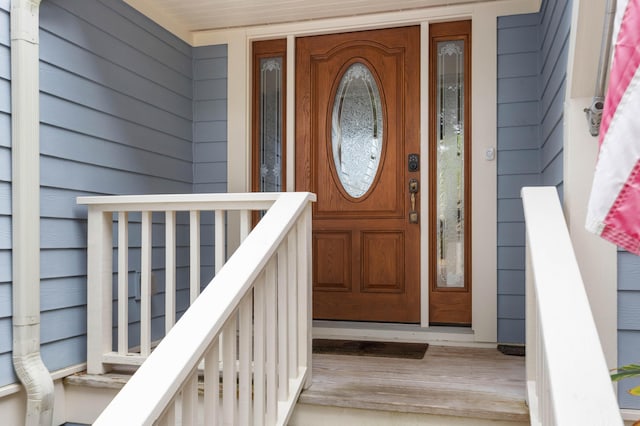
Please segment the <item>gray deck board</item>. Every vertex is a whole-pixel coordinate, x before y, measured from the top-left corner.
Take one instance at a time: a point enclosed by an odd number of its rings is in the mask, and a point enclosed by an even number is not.
[[[506,356],[494,349],[430,346],[422,360],[399,359],[319,354],[313,354],[313,375],[311,387],[301,394],[300,402],[306,404],[403,412],[528,422],[529,418],[526,404],[525,357]]]

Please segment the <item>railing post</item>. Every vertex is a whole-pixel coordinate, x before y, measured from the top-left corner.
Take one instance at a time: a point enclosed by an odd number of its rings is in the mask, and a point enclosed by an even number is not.
[[[527,395],[527,401],[531,415],[531,425],[539,424],[539,403],[537,399],[537,393],[535,389],[537,380],[537,361],[538,343],[537,338],[538,334],[537,311],[535,297],[534,277],[531,265],[531,255],[528,240],[526,236],[525,285],[526,309],[526,360],[526,382],[528,390]]]
[[[298,223],[298,254],[299,294],[300,308],[298,312],[299,316],[299,349],[298,353],[300,366],[306,368],[307,372],[304,388],[306,389],[311,386],[312,376],[312,302],[311,293],[312,295],[312,237],[312,228],[311,203],[309,202]]]
[[[522,189],[523,204],[527,241],[526,275],[527,385],[531,425],[597,424],[618,425],[623,424],[591,310],[557,193],[555,187],[532,187]]]
[[[92,374],[104,374],[108,370],[103,363],[103,354],[112,351],[112,290],[113,224],[111,212],[104,212],[90,205],[88,213],[88,246],[87,296],[88,312],[87,327],[89,331],[87,339],[87,373]]]

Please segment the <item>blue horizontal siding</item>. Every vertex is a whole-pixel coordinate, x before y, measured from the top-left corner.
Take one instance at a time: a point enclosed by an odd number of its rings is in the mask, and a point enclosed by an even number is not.
[[[176,36],[159,26],[153,21],[145,16],[139,14],[130,7],[126,2],[106,0],[98,0],[104,5],[120,15],[125,19],[132,22],[141,29],[151,34],[173,48],[187,56],[192,57],[191,46],[190,46]]]
[[[0,320],[0,353],[5,353],[11,351],[12,345],[12,323],[11,318],[4,318]]]
[[[41,109],[41,121],[52,126],[63,128],[78,133],[92,136],[113,142],[136,147],[140,149],[151,151],[171,157],[189,161],[192,155],[190,142],[126,119],[116,117],[104,112],[91,109],[64,99],[44,94],[40,97]]]
[[[66,277],[43,280],[41,283],[40,296],[40,305],[42,311],[55,310],[86,305],[87,289],[87,284],[85,276],[77,276],[73,277]],[[0,304],[2,291],[0,286]]]
[[[506,78],[501,78],[498,82],[498,102],[501,103],[528,102],[537,102],[539,95],[538,80],[537,76],[518,76],[520,77]]]
[[[71,365],[76,365],[86,361],[86,349],[87,351],[86,335],[82,335],[55,341],[41,347],[41,357],[46,367],[51,371],[59,370],[67,367]]]
[[[141,173],[149,176],[164,177],[180,182],[190,182],[193,174],[191,161],[172,157],[155,152],[128,145],[117,143],[60,128],[42,124],[41,129],[42,140],[41,151],[43,155],[70,160],[80,163],[86,163],[109,168]]]
[[[151,31],[147,28],[143,28],[140,24],[146,20],[131,9],[115,11],[118,2],[109,1],[95,2],[68,0],[59,0],[55,2],[68,13],[70,13],[90,22],[93,26],[117,39],[123,44],[131,47],[148,56],[161,65],[174,69],[190,80],[192,73],[191,54],[183,42],[179,47],[168,41],[175,39],[163,30],[159,32],[157,27]]]
[[[563,118],[568,38],[570,30],[571,0],[543,0],[540,13],[498,18],[498,222],[498,340],[502,342],[524,343],[524,258],[525,231],[520,196],[522,186],[553,185],[561,190],[563,175],[562,160],[563,138]]]
[[[525,272],[522,270],[501,270],[498,274],[498,291],[500,295],[525,295]]]
[[[41,182],[45,185],[50,187],[109,194],[109,193],[122,194],[177,193],[190,193],[191,182],[182,182],[167,178],[151,176],[144,173],[133,172],[97,166],[91,164],[81,163],[69,160],[43,156],[41,160]],[[64,173],[59,172],[64,169]]]
[[[520,280],[524,275],[524,229],[520,193],[521,186],[539,182],[539,162],[537,158],[539,146],[539,117],[538,104],[539,94],[537,45],[538,35],[538,14],[498,18],[498,162],[497,166],[498,192],[498,249],[498,283],[497,306],[498,340],[503,343],[521,343],[524,339],[524,327],[523,292],[518,291],[525,285]]]
[[[639,309],[640,297],[640,257],[620,249],[617,256],[618,284],[618,365],[623,365],[640,362],[640,313]],[[635,386],[640,385],[640,379],[627,379],[619,382],[619,403],[622,408],[640,409],[640,402],[637,397],[629,395],[626,391]]]
[[[69,41],[99,56],[176,92],[188,98],[192,98],[192,89],[191,76],[176,70],[182,67],[176,62],[164,63],[158,59],[164,49],[174,50],[171,46],[165,44],[163,48],[147,45],[148,38],[122,40],[117,37],[120,32],[120,25],[126,26],[128,20],[121,16],[117,23],[106,32],[100,28],[103,9],[97,0],[81,2],[94,9],[93,13],[88,9],[80,17],[65,9],[79,2],[71,1],[56,0],[42,3],[40,15],[41,28],[51,34]],[[132,9],[130,19],[137,20],[139,15]],[[184,56],[183,61],[190,63],[190,57]]]
[[[524,53],[514,53],[499,55],[498,58],[498,79],[517,77],[538,76],[538,65],[539,57],[538,52],[526,52]]]
[[[10,78],[10,47],[0,44],[0,79],[9,80]]]
[[[0,147],[11,147],[11,116],[9,112],[4,112],[0,111]]]
[[[143,74],[138,74],[120,65],[103,58],[68,41],[46,32],[41,32],[41,42],[50,47],[45,51],[41,51],[41,60],[52,66],[62,69],[72,69],[74,73],[83,78],[95,83],[172,113],[189,120],[191,113],[191,101],[190,97],[178,93],[148,78]],[[55,52],[65,52],[63,61]],[[96,72],[97,68],[101,72]]]
[[[12,288],[11,283],[7,282],[3,282],[5,283],[0,283],[0,319],[3,318],[11,316],[12,304]]]
[[[539,49],[539,28],[534,24],[529,24],[508,28],[499,28],[498,33],[498,55],[511,54],[519,54],[529,52],[537,52]]]
[[[11,272],[12,266],[11,250],[12,245],[11,228],[11,141],[11,102],[10,31],[10,0],[0,0],[0,387],[15,381],[15,376],[11,356],[11,326],[12,304]]]
[[[191,192],[193,187],[193,73],[192,48],[122,2],[115,0],[52,0],[42,3],[40,17],[41,63],[40,67],[41,143],[41,261],[42,357],[48,369],[55,370],[83,362],[86,358],[86,207],[75,204],[78,196],[110,194]],[[7,148],[10,124],[9,84],[8,80],[9,54],[5,33],[0,29],[0,137],[0,155],[0,322],[0,386],[15,381],[10,357],[11,287],[11,259],[6,237],[10,226],[10,152]],[[186,228],[182,225],[178,261],[188,263],[188,240],[183,237]],[[158,249],[154,249],[155,272],[161,273],[165,256]],[[140,249],[132,249],[130,256],[139,262]],[[181,270],[179,274],[183,280],[189,273]],[[7,20],[7,14],[0,12],[0,20]]]
[[[640,360],[640,331],[634,330],[618,330],[618,365],[621,366],[633,363],[637,364]],[[621,408],[636,409],[640,409],[640,398],[629,394],[628,391],[632,388],[640,385],[640,378],[631,378],[620,381],[618,385],[618,401]]]
[[[226,107],[227,97],[227,48],[224,44],[214,46],[198,47],[193,49],[194,93],[194,192],[225,192],[227,185],[227,111]]]
[[[3,353],[0,353],[0,387],[17,382],[18,380],[13,368],[12,357],[11,352],[7,352]]]
[[[10,85],[9,80],[4,79],[0,79],[0,112],[9,113],[11,110]]]
[[[81,107],[98,111],[120,119],[134,122],[140,126],[160,132],[184,141],[191,142],[191,120],[174,114],[154,105],[152,105],[116,91],[109,87],[102,86],[64,70],[47,64],[41,64],[40,71],[40,81],[43,92],[58,98],[63,98]]]
[[[541,23],[543,37],[541,47],[541,97],[540,106],[542,119],[541,124],[541,162],[542,184],[559,187],[563,181],[563,138],[562,133],[563,127],[566,72],[571,21],[571,0],[548,0],[544,5],[541,11],[542,16]]]
[[[76,203],[76,197],[99,195],[102,193],[85,191],[80,191],[64,188],[60,188],[45,186],[41,186],[40,195],[41,217],[46,218],[87,219],[87,207]]]
[[[617,258],[618,282],[618,289],[621,291],[636,291],[640,292],[640,257],[634,255],[626,251],[619,251]]]
[[[12,279],[12,269],[11,252],[8,250],[0,250],[0,283],[10,283]]]
[[[12,233],[11,226],[12,222],[10,216],[0,216],[0,250],[5,249],[11,249],[11,237]]]

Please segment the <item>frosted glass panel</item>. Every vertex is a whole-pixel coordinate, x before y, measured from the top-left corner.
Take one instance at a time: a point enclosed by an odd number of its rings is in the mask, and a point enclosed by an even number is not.
[[[363,196],[370,188],[376,175],[380,162],[383,140],[383,120],[380,95],[377,84],[367,65],[360,63],[354,63],[347,70],[341,80],[335,98],[332,115],[332,150],[337,173],[341,183],[348,194],[355,198]]]
[[[282,101],[282,57],[260,59],[260,187],[261,192],[278,192],[282,190],[281,178],[282,168],[281,162],[282,140]]]
[[[437,106],[438,118],[437,141],[436,201],[437,217],[437,287],[464,287],[464,228],[465,224],[464,211],[464,105],[464,41],[457,40],[437,43]]]

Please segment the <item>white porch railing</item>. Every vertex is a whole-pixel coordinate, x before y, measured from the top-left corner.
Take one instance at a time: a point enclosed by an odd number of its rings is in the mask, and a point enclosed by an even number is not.
[[[526,363],[529,408],[532,425],[623,425],[622,420],[591,311],[556,190],[552,187],[522,188],[527,240],[526,288],[526,346],[527,350]]]
[[[78,199],[80,203],[89,204],[89,265],[88,372],[103,373],[110,364],[139,364],[146,360],[98,419],[95,425],[134,424],[138,425],[157,424],[286,424],[303,384],[310,382],[311,364],[311,264],[311,203],[316,197],[308,193],[257,194],[240,194],[91,197]],[[175,264],[168,258],[175,258],[175,211],[190,211],[190,270],[191,306],[151,354],[150,311],[151,214],[155,211],[166,212],[166,235],[167,313],[176,308],[170,290],[175,289]],[[142,212],[142,253],[141,330],[140,352],[132,354],[126,343],[127,318],[118,311],[118,349],[123,345],[127,350],[112,351],[112,259],[113,243],[112,224],[114,211],[120,221],[126,222],[128,212]],[[215,239],[216,275],[199,297],[200,211],[215,210]],[[224,257],[224,212],[239,209],[241,218],[241,233],[246,239],[221,269]],[[127,271],[126,263],[127,232],[120,225],[118,232],[118,270]],[[267,213],[249,235],[251,211],[267,209]],[[126,282],[118,273],[118,307],[122,306],[121,298],[127,299]],[[170,313],[167,317],[167,330],[173,325]],[[198,367],[204,365],[203,373]]]

